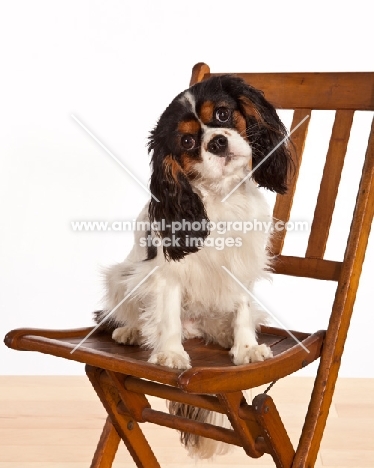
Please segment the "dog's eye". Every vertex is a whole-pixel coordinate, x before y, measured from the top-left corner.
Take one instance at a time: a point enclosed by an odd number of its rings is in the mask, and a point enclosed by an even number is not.
[[[216,109],[215,116],[218,121],[222,123],[224,123],[228,121],[230,119],[231,113],[230,109],[223,107],[221,107]]]
[[[189,150],[193,149],[194,148],[196,143],[194,138],[190,135],[183,135],[181,139],[181,144],[184,149]]]

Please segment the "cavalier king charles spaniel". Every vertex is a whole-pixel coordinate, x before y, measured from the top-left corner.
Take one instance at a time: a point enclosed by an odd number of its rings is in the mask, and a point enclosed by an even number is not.
[[[272,220],[270,211],[260,187],[284,194],[291,162],[287,132],[273,107],[264,97],[262,92],[250,86],[238,77],[231,75],[215,76],[194,85],[176,97],[161,116],[149,139],[149,151],[152,155],[152,170],[150,184],[152,198],[139,215],[134,245],[127,258],[106,271],[106,299],[105,310],[97,314],[96,319],[99,323],[108,317],[115,341],[126,344],[138,344],[151,348],[149,362],[174,368],[185,369],[191,366],[190,359],[183,346],[184,339],[198,337],[228,348],[234,364],[238,365],[265,360],[273,356],[270,348],[257,342],[256,329],[263,318],[245,289],[251,291],[255,282],[266,276],[271,265],[269,250],[269,229],[264,229]],[[187,405],[171,404],[171,411],[180,414]]]

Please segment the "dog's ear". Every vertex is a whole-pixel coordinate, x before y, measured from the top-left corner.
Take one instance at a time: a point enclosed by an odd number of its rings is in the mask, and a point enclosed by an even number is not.
[[[261,186],[281,194],[285,193],[287,189],[288,176],[293,168],[293,164],[289,148],[290,144],[287,131],[280,119],[275,109],[265,98],[262,92],[248,85],[242,80],[240,80],[238,101],[240,108],[246,119],[247,127],[247,136],[252,148],[252,161],[253,177],[256,182]]]
[[[193,191],[187,176],[178,162],[176,156],[172,154],[158,141],[157,131],[153,131],[150,138],[149,151],[153,151],[151,163],[152,171],[150,182],[150,190],[153,195],[149,205],[149,217],[156,233],[162,240],[163,251],[166,259],[177,261],[182,259],[187,255],[198,251],[203,245],[205,239],[209,233],[208,225],[209,221],[201,198]]]

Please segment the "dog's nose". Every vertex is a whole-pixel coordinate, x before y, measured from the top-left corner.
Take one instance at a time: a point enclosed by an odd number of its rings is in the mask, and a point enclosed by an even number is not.
[[[225,156],[228,148],[228,140],[226,136],[222,135],[216,135],[216,136],[212,138],[210,142],[208,144],[208,151],[218,156]]]

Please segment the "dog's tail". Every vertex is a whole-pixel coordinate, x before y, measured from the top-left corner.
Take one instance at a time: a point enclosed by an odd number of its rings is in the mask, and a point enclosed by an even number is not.
[[[223,442],[219,442],[208,438],[185,432],[181,432],[180,437],[181,442],[186,448],[190,456],[196,459],[207,459],[211,458],[215,455],[224,455],[231,449],[230,445]],[[168,404],[170,414],[190,419],[199,422],[207,423],[227,428],[231,428],[231,425],[226,415],[204,409],[181,403],[169,401]]]

